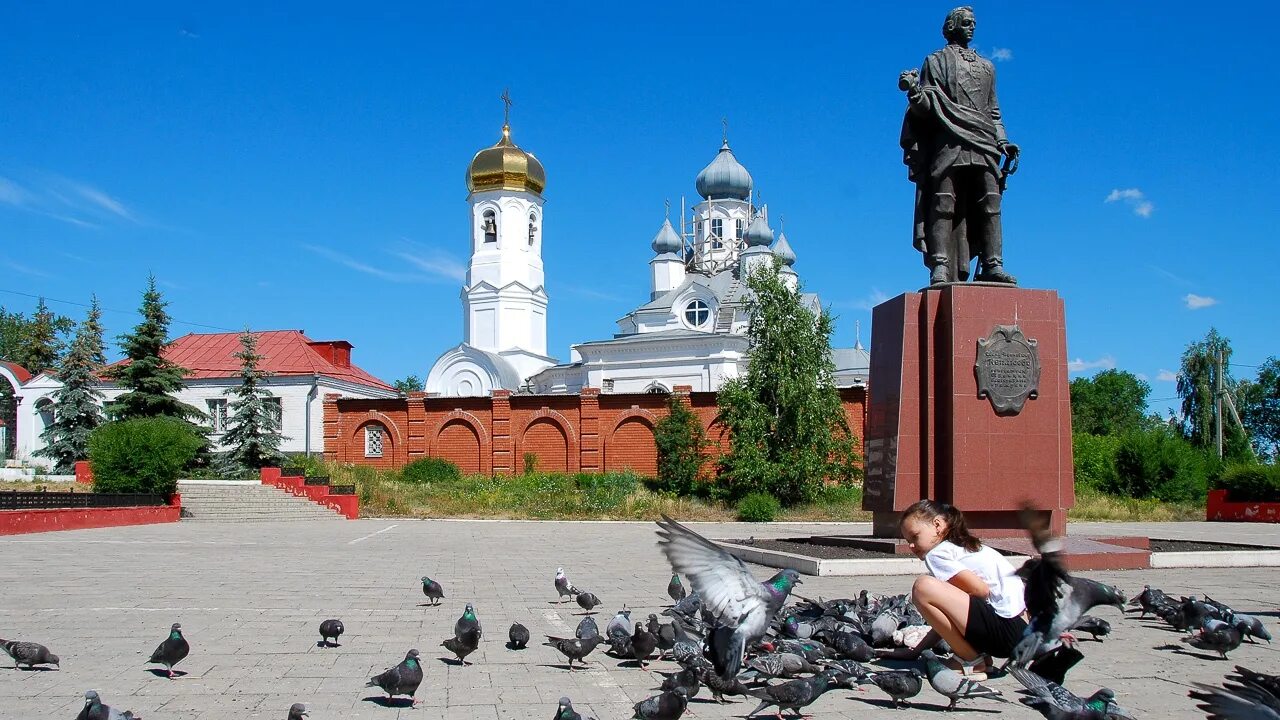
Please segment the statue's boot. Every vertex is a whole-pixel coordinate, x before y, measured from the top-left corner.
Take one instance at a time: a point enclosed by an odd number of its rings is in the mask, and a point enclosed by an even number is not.
[[[934,263],[930,276],[930,285],[939,285],[951,282],[949,263],[944,259],[940,262],[934,259]]]
[[[987,193],[980,202],[980,206],[986,216],[982,234],[983,246],[981,270],[975,279],[979,281],[1017,285],[1016,278],[1004,270],[1002,254],[1002,226],[1001,203],[1002,196],[998,193]]]

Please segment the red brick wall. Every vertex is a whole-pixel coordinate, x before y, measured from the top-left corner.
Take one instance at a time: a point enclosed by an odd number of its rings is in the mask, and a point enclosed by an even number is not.
[[[631,469],[650,476],[656,472],[656,450],[653,440],[653,426],[666,414],[667,396],[662,394],[601,394],[597,389],[587,387],[580,395],[514,395],[502,389],[489,398],[430,398],[419,392],[400,399],[343,399],[336,395],[324,396],[325,458],[331,461],[395,468],[424,456],[442,457],[456,463],[464,472],[507,474],[523,470],[523,453],[536,453],[538,470],[571,472]],[[728,439],[715,419],[718,413],[715,392],[690,393],[683,386],[676,389],[708,431],[708,463],[727,448]],[[866,389],[850,388],[840,391],[851,428],[861,440],[865,423]],[[373,422],[384,427],[384,450],[382,458],[365,458],[364,429]]]

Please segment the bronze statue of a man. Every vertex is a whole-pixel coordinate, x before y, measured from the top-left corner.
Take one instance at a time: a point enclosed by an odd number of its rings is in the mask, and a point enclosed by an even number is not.
[[[922,69],[902,72],[898,86],[907,93],[908,105],[900,138],[910,179],[916,184],[914,243],[930,270],[930,285],[968,280],[971,260],[979,258],[978,281],[1016,284],[1016,279],[1004,270],[1002,251],[1001,202],[1006,177],[1017,169],[1019,146],[1008,142],[996,96],[994,66],[970,47],[976,25],[972,7],[955,8],[947,16],[942,30],[948,45],[926,57]]]

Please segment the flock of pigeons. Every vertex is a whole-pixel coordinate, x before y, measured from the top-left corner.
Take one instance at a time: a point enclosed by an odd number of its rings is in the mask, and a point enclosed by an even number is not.
[[[563,655],[571,672],[597,649],[646,669],[652,658],[672,660],[679,669],[659,672],[663,681],[656,694],[634,705],[634,719],[678,720],[703,688],[718,703],[736,695],[759,701],[748,717],[771,707],[780,719],[784,710],[797,714],[831,689],[873,686],[884,692],[897,709],[922,693],[925,683],[948,701],[947,711],[962,701],[983,699],[1010,702],[980,674],[954,668],[928,649],[921,654],[922,663],[899,669],[867,666],[894,647],[913,646],[928,626],[906,595],[873,597],[864,590],[856,598],[810,600],[793,592],[802,581],[794,570],[782,570],[761,584],[740,560],[683,525],[666,517],[658,523],[659,544],[675,572],[666,590],[674,605],[662,612],[669,623],[650,613],[644,622],[634,621],[624,605],[601,630],[592,616],[601,602],[595,594],[576,589],[560,567],[553,583],[561,602],[573,600],[586,612],[572,637],[547,636],[544,644]],[[1110,622],[1085,613],[1105,604],[1160,619],[1174,631],[1191,633],[1181,640],[1191,648],[1216,653],[1224,659],[1245,641],[1272,640],[1263,622],[1208,597],[1172,597],[1148,585],[1130,602],[1117,588],[1067,573],[1059,543],[1037,513],[1023,512],[1023,520],[1039,553],[1019,570],[1025,581],[1029,622],[1026,634],[1003,669],[1020,683],[1019,701],[1053,720],[1132,720],[1133,714],[1117,704],[1114,692],[1104,687],[1083,698],[1062,685],[1066,670],[1081,658],[1075,634],[1088,632],[1095,640],[1111,633]],[[1280,719],[1280,678],[1237,666],[1219,687],[1198,682],[1189,694],[1211,720]],[[424,676],[419,650],[411,648],[400,663],[369,679],[366,687],[381,688],[389,701],[404,695],[412,706]],[[473,606],[468,603],[443,645],[462,667],[481,642],[482,628]],[[177,622],[149,659],[170,678],[191,649]],[[0,647],[19,666],[59,665],[60,658],[38,643],[0,640]],[[104,705],[96,690],[88,690],[78,720],[133,720],[139,716]],[[336,647],[346,628],[338,618],[320,623],[321,646]],[[508,648],[516,652],[529,647],[530,630],[517,622],[508,629]],[[567,696],[560,700],[552,720],[584,720]],[[433,606],[445,597],[441,583],[423,576],[422,591]],[[297,702],[287,711],[289,720],[308,716],[306,705]],[[685,589],[680,576],[686,577],[694,592]]]

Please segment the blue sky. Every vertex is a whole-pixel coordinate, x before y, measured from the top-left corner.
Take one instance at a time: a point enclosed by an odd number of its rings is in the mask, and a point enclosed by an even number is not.
[[[868,341],[871,304],[925,283],[924,269],[910,243],[911,196],[896,141],[904,102],[895,79],[943,42],[938,31],[950,2],[764,5],[709,3],[654,5],[527,3],[444,8],[362,6],[319,15],[310,3],[264,10],[253,4],[16,4],[0,29],[0,253],[0,305],[29,312],[37,295],[81,303],[98,294],[111,336],[130,328],[147,272],[155,272],[176,319],[174,334],[218,328],[303,329],[315,339],[348,338],[357,363],[387,380],[428,370],[437,354],[461,339],[459,288],[468,252],[464,172],[473,152],[496,141],[503,116],[499,93],[510,86],[514,140],[543,160],[548,176],[544,251],[550,297],[549,349],[563,360],[571,343],[610,336],[616,319],[647,299],[649,242],[663,219],[663,201],[695,196],[692,180],[718,149],[722,117],[728,117],[730,142],[795,249],[802,280],[839,315],[836,344],[852,345],[856,320]],[[1276,93],[1262,82],[1280,15],[1272,4],[1132,3],[1058,4],[991,2],[978,4],[976,48],[997,60],[999,92],[1010,137],[1024,153],[1005,200],[1006,260],[1025,287],[1057,288],[1067,300],[1069,352],[1082,373],[1113,365],[1148,377],[1157,408],[1174,405],[1170,376],[1185,345],[1215,325],[1232,340],[1242,366],[1280,352],[1273,296],[1280,260]],[[56,310],[80,317],[83,308],[51,301]]]

